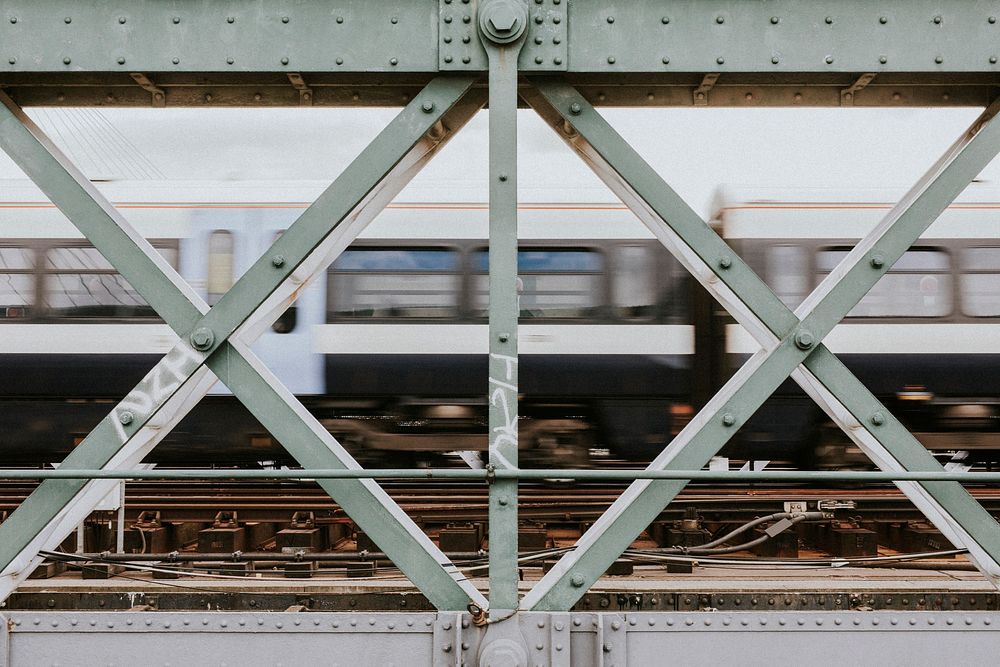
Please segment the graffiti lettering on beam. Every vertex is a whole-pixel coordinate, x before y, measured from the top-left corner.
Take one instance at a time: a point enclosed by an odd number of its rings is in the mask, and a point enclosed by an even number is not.
[[[179,388],[205,360],[207,354],[195,350],[182,340],[177,343],[167,354],[119,404],[114,411],[115,418],[111,420],[116,432],[123,444],[131,437],[124,429],[139,417],[146,416]]]
[[[517,414],[517,357],[507,355],[490,353],[492,370],[499,368],[504,379],[496,379],[491,372],[489,383],[491,387],[490,402],[493,407],[499,407],[504,413],[503,424],[492,429],[490,450],[498,461],[507,469],[516,469],[504,453],[511,451],[516,452],[518,445]]]

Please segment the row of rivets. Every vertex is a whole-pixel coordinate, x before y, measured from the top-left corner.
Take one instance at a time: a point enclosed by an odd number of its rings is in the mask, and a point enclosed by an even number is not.
[[[441,61],[444,66],[460,63],[466,65],[482,59],[482,52],[480,48],[472,10],[464,7],[454,7],[455,13],[449,13],[448,5],[452,5],[453,1],[447,1],[442,5],[441,20]],[[547,8],[545,0],[535,0],[534,6],[529,6],[529,19],[534,25],[532,40],[536,46],[543,47],[531,54],[531,64],[543,67],[547,62],[557,67],[565,65],[565,41],[564,10]],[[554,52],[538,52],[550,45],[556,47]],[[550,0],[551,5],[560,5],[562,0]]]
[[[724,256],[718,259],[718,265],[722,270],[729,269],[732,265],[732,257]],[[582,106],[578,103],[572,103],[569,108],[571,115],[579,115],[582,111]],[[608,96],[603,92],[597,92],[596,99],[600,102],[604,102],[608,100]],[[793,99],[796,103],[801,102],[804,98],[803,94],[799,92],[793,93]],[[748,102],[753,102],[756,98],[752,92],[747,92],[743,98]],[[901,93],[897,92],[893,92],[890,98],[894,101],[900,101],[903,97]],[[654,101],[656,96],[652,91],[646,94],[647,100]],[[949,93],[943,93],[941,96],[942,101],[949,101],[951,98]],[[700,99],[704,98],[704,93],[698,93],[697,96]]]
[[[826,64],[831,65],[835,63],[835,59],[833,55],[828,55],[823,58]],[[937,64],[942,64],[946,61],[943,56],[937,54],[932,61]],[[287,66],[291,60],[285,55],[279,59],[282,66]],[[881,54],[878,58],[878,62],[883,65],[888,63],[888,57]],[[990,64],[997,64],[999,56],[991,55],[987,59]],[[769,61],[775,65],[780,64],[781,60],[779,56],[772,56]],[[607,64],[614,64],[618,61],[614,55],[608,55]],[[670,56],[664,55],[661,59],[662,64],[669,65],[671,61]],[[715,62],[719,65],[724,65],[726,61],[725,57],[719,55]],[[122,65],[126,64],[126,59],[119,55],[116,59],[117,64]],[[391,57],[388,62],[393,66],[398,65],[399,61],[397,57]],[[563,59],[557,56],[552,59],[554,64],[559,65],[563,64]],[[535,64],[543,64],[544,58],[537,55],[534,59]],[[63,64],[68,65],[72,64],[72,59],[67,56],[62,59]],[[227,64],[231,65],[235,64],[235,58],[230,56],[225,59]],[[344,61],[342,57],[336,57],[335,62],[338,66],[343,65]],[[447,54],[443,59],[448,63],[453,62],[453,56]],[[460,60],[467,65],[472,59],[468,56],[464,56]],[[180,59],[174,56],[170,61],[175,65],[180,64]],[[9,57],[8,63],[14,65],[17,61],[16,57]],[[557,36],[551,41],[555,44],[559,44],[561,40]],[[461,40],[467,45],[470,41],[466,36]],[[451,37],[445,37],[444,42],[451,43]],[[541,43],[539,37],[535,43]]]
[[[940,15],[935,15],[932,19],[933,24],[940,25],[943,23],[943,17]],[[726,22],[726,17],[722,15],[717,15],[715,19],[715,23],[721,25]],[[781,21],[781,17],[777,16],[771,16],[769,22],[773,25],[778,25]],[[881,25],[885,25],[889,23],[888,16],[880,16],[877,22]],[[671,25],[671,16],[663,16],[660,21],[664,25]],[[834,24],[834,17],[827,15],[824,19],[825,24],[830,25]],[[987,19],[988,24],[995,24],[998,17],[990,15]],[[609,15],[606,20],[608,24],[613,24],[615,20],[614,16]]]
[[[835,63],[835,59],[833,55],[827,55],[822,59],[826,64],[831,65]],[[942,55],[935,55],[933,61],[937,64],[943,64],[945,59]],[[661,64],[668,65],[672,62],[669,55],[664,55],[661,59]],[[717,65],[724,65],[726,61],[725,56],[718,56],[715,61]],[[884,55],[880,55],[877,61],[881,64],[888,64],[888,57]],[[770,58],[770,62],[776,65],[781,63],[781,58],[775,55]],[[617,58],[613,55],[609,55],[606,60],[608,64],[616,64]],[[989,64],[996,64],[998,61],[998,56],[992,55],[988,57]],[[541,58],[536,58],[536,62],[540,64],[542,62]]]
[[[935,599],[920,597],[912,600],[907,597],[901,597],[900,602],[904,607],[912,603],[920,607],[930,604],[939,606],[946,603],[956,606],[962,602],[961,598],[955,597],[948,599],[938,595]],[[726,603],[726,598],[718,597],[713,601],[710,596],[704,595],[699,598],[687,596],[682,599],[682,604],[689,606],[694,604],[722,606]],[[832,604],[838,606],[848,602],[853,605],[864,603],[870,605],[875,605],[874,597],[866,602],[864,598],[852,595],[850,597],[832,596]],[[813,600],[820,605],[825,605],[827,601],[827,595],[817,595],[810,599],[808,595],[798,598],[800,604],[807,605]],[[787,607],[793,604],[794,598],[787,596],[781,600]],[[769,597],[765,600],[768,605],[773,606],[779,601],[777,597]],[[973,595],[967,599],[968,605],[977,605],[978,599]],[[744,601],[742,597],[734,597],[732,603],[738,606]],[[752,605],[760,604],[760,599],[752,596],[748,602]],[[893,604],[893,597],[885,597],[885,604]]]
[[[221,628],[229,628],[229,620],[221,619],[218,624]],[[162,627],[168,629],[172,627],[172,620],[163,620]],[[145,627],[151,627],[155,624],[153,619],[148,618],[144,620]],[[237,626],[244,627],[248,624],[246,619],[241,618],[237,620]],[[371,617],[367,620],[369,626],[374,627],[377,623],[377,618]],[[135,621],[131,618],[127,618],[123,621],[125,626],[133,626]],[[388,620],[385,627],[390,630],[395,629],[396,623]],[[257,617],[255,622],[259,627],[265,625],[265,619]],[[207,618],[201,618],[201,625],[205,627],[209,626],[211,621]],[[20,618],[16,618],[12,621],[15,626],[21,626],[24,621]],[[349,623],[350,627],[357,627],[359,623],[357,619],[350,619]],[[107,620],[106,627],[115,628],[116,620]],[[284,622],[275,620],[274,627],[280,629],[284,627]],[[191,620],[185,617],[181,622],[183,626],[191,626]],[[69,619],[68,624],[75,627],[80,623],[77,619]],[[99,622],[95,619],[89,619],[89,627],[96,627]],[[415,621],[409,617],[406,621],[406,627],[413,627]],[[59,627],[61,621],[53,619],[49,624],[53,627]],[[323,622],[319,619],[313,619],[312,624],[318,628]],[[42,619],[35,617],[32,621],[32,625],[39,626]],[[293,626],[302,626],[303,619],[294,619]],[[331,622],[331,628],[339,628],[341,623],[337,620]],[[429,627],[433,624],[432,620],[426,619],[424,625]],[[445,630],[450,629],[450,624],[446,624]]]
[[[177,25],[181,23],[181,17],[174,16],[170,19],[172,24]],[[116,21],[120,24],[126,24],[128,20],[126,16],[119,16]],[[229,24],[234,24],[237,18],[233,16],[227,16],[225,21]],[[11,16],[8,21],[12,24],[17,24],[20,20],[15,16]],[[282,16],[280,21],[284,24],[290,23],[290,16]],[[72,24],[72,17],[68,16],[63,19],[64,24]],[[343,17],[337,17],[337,23],[344,23]],[[396,23],[398,19],[392,16],[392,23]]]
[[[943,16],[937,15],[931,19],[934,24],[939,25],[943,24]],[[887,16],[880,16],[877,23],[884,26],[890,22]],[[773,25],[778,25],[781,21],[780,16],[772,16],[769,21]],[[724,24],[726,20],[725,16],[719,15],[714,19],[717,24]],[[663,16],[660,21],[664,25],[671,25],[671,17]],[[827,25],[831,25],[835,22],[833,16],[826,16],[824,21]],[[235,23],[237,17],[227,16],[225,21],[229,24]],[[995,24],[997,20],[996,16],[989,16],[986,21],[990,24]],[[615,17],[609,14],[606,18],[607,23],[611,24],[615,23]],[[171,20],[174,25],[181,23],[181,17],[175,16]],[[124,24],[128,21],[126,17],[122,16],[117,19],[118,24]],[[18,23],[18,17],[12,16],[8,19],[12,25]],[[72,17],[67,16],[62,20],[67,24],[72,24]],[[344,23],[344,16],[339,16],[335,19],[338,24]],[[281,21],[286,24],[290,22],[290,17],[282,16]],[[389,21],[395,25],[398,21],[398,17],[392,16]],[[465,15],[462,20],[467,23],[471,22],[471,16]],[[535,23],[542,23],[541,16],[536,16]],[[558,24],[562,20],[558,17],[553,17],[553,21]],[[444,19],[446,23],[451,23],[452,17],[448,16]],[[553,4],[559,5],[562,0],[553,0]],[[451,4],[453,0],[445,0],[445,4]],[[462,4],[469,4],[469,0],[462,0]],[[536,4],[542,4],[543,0],[535,0]]]
[[[398,65],[399,61],[397,57],[391,57],[388,61],[390,65],[394,66]],[[116,59],[117,64],[122,65],[126,64],[126,58],[119,55]],[[283,65],[288,65],[291,60],[287,57],[281,57],[279,62]],[[72,59],[67,56],[62,59],[63,64],[68,65],[72,64]],[[226,63],[230,65],[235,64],[235,58],[231,56],[226,58]],[[17,57],[8,57],[8,63],[12,65],[17,63]],[[335,62],[338,66],[343,64],[345,60],[341,57],[336,57]],[[177,65],[181,62],[177,56],[171,59],[172,64]],[[468,58],[464,58],[463,62],[469,62]],[[557,58],[556,60],[562,61]]]
[[[939,619],[934,616],[919,618],[911,615],[908,619],[908,625],[915,626],[922,622],[928,626],[936,626]],[[867,619],[870,626],[877,626],[881,625],[883,618],[876,616]],[[801,627],[809,624],[809,619],[805,617],[798,617],[794,619],[796,625]],[[816,617],[812,619],[814,625],[822,627],[828,618],[822,617]],[[860,626],[866,622],[863,618],[856,616],[851,619],[854,626]],[[696,619],[688,617],[683,620],[686,627],[690,627],[696,625]],[[787,626],[789,622],[787,618],[778,616],[776,623],[780,626]],[[966,616],[962,619],[966,626],[972,626],[976,622],[974,618]],[[955,617],[947,617],[943,620],[945,625],[951,626],[955,625],[956,621]],[[730,617],[722,617],[721,624],[725,626],[730,626],[734,619]],[[889,624],[893,626],[899,625],[901,619],[897,617],[889,617]],[[671,627],[675,625],[676,619],[668,616],[665,620],[666,626]],[[702,624],[707,627],[711,627],[714,622],[714,618],[704,618]],[[843,625],[844,621],[841,617],[834,617],[832,621],[834,625],[839,626]],[[987,617],[980,620],[983,626],[988,626],[992,625],[992,618]],[[757,619],[759,625],[766,626],[769,621],[767,617],[761,617]],[[739,624],[745,627],[750,624],[750,620],[742,617]],[[656,619],[650,618],[647,625],[654,627],[658,624]],[[631,618],[630,625],[637,625]]]

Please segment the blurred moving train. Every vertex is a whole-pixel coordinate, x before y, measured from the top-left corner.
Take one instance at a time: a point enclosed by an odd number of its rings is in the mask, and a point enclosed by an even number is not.
[[[595,449],[637,462],[653,457],[755,349],[754,341],[720,309],[626,208],[609,200],[594,204],[548,202],[520,204],[520,442],[528,465],[585,465]],[[407,190],[306,291],[253,347],[277,375],[362,462],[423,464],[446,452],[486,449],[487,207],[455,195]],[[174,343],[176,337],[102,256],[32,186],[6,183],[0,203],[0,378],[0,455],[8,466],[59,461]],[[1000,205],[965,198],[947,211],[828,338],[828,346],[932,449],[965,451],[992,460],[1000,450]],[[320,185],[145,183],[102,185],[124,215],[211,305],[318,194]],[[891,206],[892,196],[784,192],[772,196],[720,194],[713,223],[786,304],[794,308]],[[223,386],[219,385],[150,455],[149,461],[174,464],[289,462],[286,454]],[[789,381],[741,430],[725,452],[738,459],[786,459],[803,466],[845,460],[846,441]]]

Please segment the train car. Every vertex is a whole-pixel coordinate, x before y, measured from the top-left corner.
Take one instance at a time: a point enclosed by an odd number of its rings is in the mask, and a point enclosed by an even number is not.
[[[420,462],[442,451],[486,449],[487,251],[488,206],[456,198],[442,202],[438,192],[409,191],[380,216],[253,348],[317,417],[363,460]],[[520,206],[519,296],[521,313],[520,430],[526,461],[585,464],[589,449],[602,446],[625,458],[653,456],[689,419],[694,343],[690,278],[622,205],[539,202]],[[0,375],[17,379],[0,387],[0,450],[11,465],[59,461],[172,345],[177,338],[87,241],[32,186],[8,183],[0,212]],[[211,305],[323,189],[321,185],[136,183],[104,185],[105,193]],[[283,450],[219,384],[151,455],[151,462],[173,463],[284,461]]]
[[[534,192],[528,189],[519,208],[520,438],[527,464],[586,465],[595,449],[632,461],[645,461],[660,451],[722,383],[757,349],[753,339],[714,304],[631,213],[601,192]],[[409,189],[380,215],[253,347],[257,353],[332,433],[368,464],[438,464],[441,453],[486,449],[488,210],[482,193],[449,189]],[[0,207],[0,377],[0,451],[9,465],[35,465],[59,461],[176,341],[176,337],[112,267],[32,185],[6,182]],[[1000,229],[998,197],[976,187],[943,215],[826,340],[831,349],[933,450],[993,461],[1000,450]],[[132,182],[101,185],[127,218],[212,305],[321,192],[324,184]],[[888,210],[900,193],[744,192],[725,190],[718,198],[712,223],[790,308],[794,308]],[[740,431],[724,453],[736,459],[783,460],[805,467],[843,464],[851,459],[846,439],[790,381]],[[282,449],[220,383],[151,455],[150,461],[174,464],[290,462]]]
[[[1000,203],[1000,194],[976,183],[929,228],[824,341],[880,400],[930,449],[939,452],[960,452],[969,459],[995,460],[1000,452]],[[887,214],[902,192],[761,191],[743,192],[728,189],[716,198],[714,225],[787,306],[794,309],[847,254],[849,250]],[[803,465],[855,463],[845,437],[789,380],[742,430],[737,455],[752,458],[792,457]],[[741,326],[717,312],[716,353],[717,385],[743,363],[759,347]]]

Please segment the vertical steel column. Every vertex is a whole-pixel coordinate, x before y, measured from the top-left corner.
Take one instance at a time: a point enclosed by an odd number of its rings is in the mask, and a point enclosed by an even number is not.
[[[527,27],[527,6],[520,0],[493,0],[483,4],[479,13],[479,26],[489,58],[489,334],[489,464],[494,469],[512,469],[518,466],[518,375],[517,324],[519,310],[517,287],[517,59]],[[512,610],[518,606],[517,528],[518,480],[504,480],[491,483],[489,498],[489,555],[490,603],[491,609]]]

